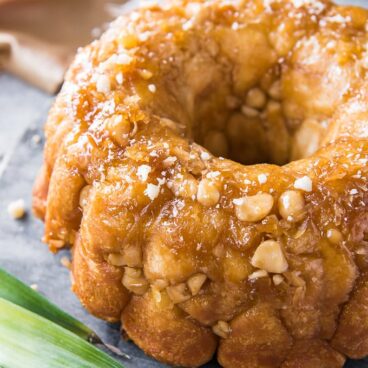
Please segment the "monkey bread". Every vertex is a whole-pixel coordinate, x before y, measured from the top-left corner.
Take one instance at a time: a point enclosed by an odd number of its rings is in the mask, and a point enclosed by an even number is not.
[[[176,0],[143,6],[120,16],[100,38],[79,51],[67,74],[65,82],[47,119],[44,164],[34,187],[34,212],[45,221],[45,241],[53,252],[67,245],[72,246],[73,289],[87,310],[106,321],[121,321],[126,335],[151,356],[172,366],[199,367],[217,354],[218,363],[227,368],[341,368],[346,358],[362,358],[368,353],[368,11],[355,7],[343,7],[324,0]]]

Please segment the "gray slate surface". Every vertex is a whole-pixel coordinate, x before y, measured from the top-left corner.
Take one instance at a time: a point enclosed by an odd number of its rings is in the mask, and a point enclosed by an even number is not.
[[[43,231],[43,224],[30,214],[24,219],[20,221],[15,221],[8,216],[6,209],[8,203],[17,198],[24,198],[29,210],[31,205],[31,190],[34,179],[42,160],[42,143],[37,145],[31,139],[36,134],[42,134],[42,127],[48,108],[48,102],[38,112],[38,116],[26,130],[18,143],[9,163],[0,179],[0,266],[12,273],[28,284],[37,284],[39,291],[65,310],[94,329],[105,342],[116,346],[133,357],[132,361],[122,361],[127,368],[162,368],[167,366],[158,363],[145,356],[134,344],[120,340],[119,326],[108,324],[93,317],[84,310],[75,296],[70,290],[70,280],[68,270],[60,264],[61,256],[69,256],[69,251],[63,251],[55,256],[49,252],[46,246],[40,241]],[[345,368],[368,368],[368,360],[364,362],[349,362]],[[214,362],[205,366],[209,368],[219,367]]]
[[[0,75],[0,267],[4,268],[21,279],[28,284],[37,284],[39,291],[62,308],[90,326],[108,343],[115,345],[132,356],[132,361],[122,361],[127,368],[159,368],[166,367],[145,356],[134,344],[125,342],[120,339],[119,326],[108,324],[91,316],[83,309],[75,296],[70,290],[70,282],[68,271],[60,263],[61,257],[69,253],[64,251],[55,256],[50,253],[45,245],[41,243],[43,225],[29,214],[24,220],[14,221],[8,215],[6,209],[9,202],[19,198],[25,199],[28,209],[31,205],[31,188],[42,159],[42,144],[36,145],[31,138],[36,134],[42,135],[42,126],[53,98],[42,93],[14,78],[6,75]],[[368,368],[368,360],[357,362],[351,361],[346,364],[345,368]],[[349,0],[341,3],[367,4],[366,0]],[[219,367],[214,363],[205,366],[209,368]]]

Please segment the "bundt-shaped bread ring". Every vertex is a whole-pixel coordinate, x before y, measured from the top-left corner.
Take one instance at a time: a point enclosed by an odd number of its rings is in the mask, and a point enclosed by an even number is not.
[[[217,349],[220,364],[228,368],[341,368],[346,357],[358,358],[368,355],[368,194],[367,190],[368,134],[368,11],[353,7],[340,7],[324,0],[180,0],[141,8],[117,19],[102,37],[78,53],[46,124],[45,162],[34,191],[34,210],[45,222],[45,239],[53,252],[66,245],[73,245],[73,287],[84,306],[93,314],[111,322],[121,320],[125,333],[148,354],[172,365],[196,367],[210,360]]]

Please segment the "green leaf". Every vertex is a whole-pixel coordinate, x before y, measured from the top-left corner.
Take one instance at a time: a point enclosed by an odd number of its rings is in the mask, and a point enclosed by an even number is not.
[[[68,314],[52,303],[40,294],[16,278],[9,274],[4,270],[0,268],[0,297],[37,314],[55,323],[72,332],[83,339],[94,344],[100,344],[105,346],[109,350],[115,354],[126,359],[131,359],[130,356],[121,351],[117,348],[108,344],[106,344],[98,337],[96,333],[87,326]]]
[[[106,354],[73,333],[48,320],[14,304],[0,297],[0,366],[6,368],[95,368],[123,368],[123,366]]]
[[[0,297],[29,310],[57,324],[74,333],[85,340],[95,343],[102,343],[94,331],[70,315],[65,312],[49,301],[39,293],[34,290],[0,268]]]

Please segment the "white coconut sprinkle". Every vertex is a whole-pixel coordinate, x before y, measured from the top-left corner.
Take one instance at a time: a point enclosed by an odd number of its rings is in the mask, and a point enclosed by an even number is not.
[[[152,201],[158,197],[160,189],[160,186],[149,183],[147,186],[147,187],[144,192],[145,195],[149,197]]]
[[[259,270],[257,271],[256,271],[249,275],[248,278],[250,280],[254,280],[259,278],[266,277],[268,276],[268,272],[264,270]]]
[[[123,84],[124,80],[124,77],[122,73],[121,72],[117,74],[116,74],[115,78],[118,84],[121,84],[119,85]]]
[[[221,175],[222,174],[218,171],[215,171],[207,173],[207,178],[215,178]]]
[[[96,84],[96,90],[101,93],[109,93],[111,90],[110,78],[106,75],[100,75],[97,77]]]
[[[142,165],[138,167],[137,171],[137,175],[140,180],[144,182],[147,181],[148,176],[151,171],[151,167],[147,165]]]
[[[261,184],[265,184],[267,181],[267,175],[265,174],[259,174],[258,177],[258,182]]]
[[[233,204],[239,206],[243,204],[244,200],[244,198],[237,198],[232,200]]]
[[[132,57],[127,54],[124,53],[124,54],[117,55],[116,59],[116,63],[122,65],[127,65],[131,63],[132,59]]]
[[[200,156],[202,160],[206,161],[210,159],[211,157],[209,153],[204,151],[205,152],[201,152],[201,156]]]
[[[170,156],[166,158],[163,162],[164,167],[168,167],[172,166],[177,160],[177,157],[173,156]]]
[[[303,176],[303,177],[296,179],[294,183],[294,188],[302,190],[306,192],[311,192],[312,190],[313,184],[311,179],[307,176]]]

